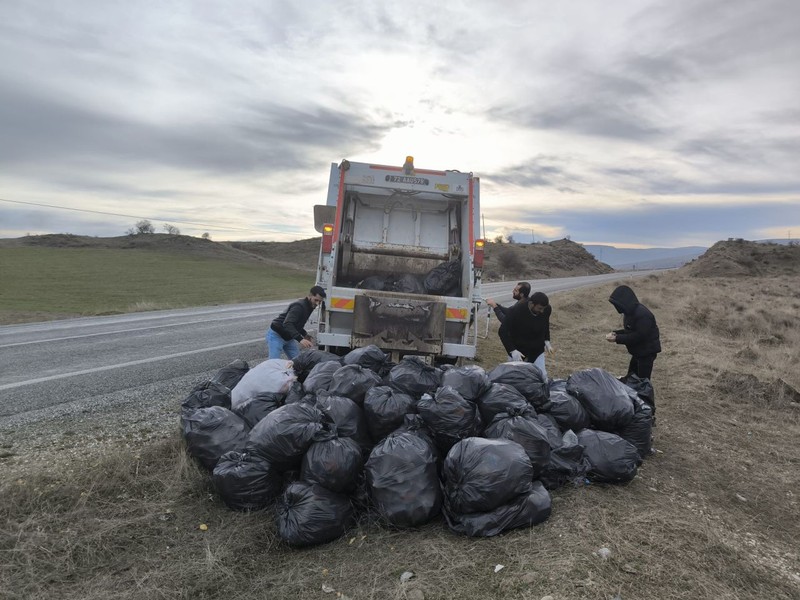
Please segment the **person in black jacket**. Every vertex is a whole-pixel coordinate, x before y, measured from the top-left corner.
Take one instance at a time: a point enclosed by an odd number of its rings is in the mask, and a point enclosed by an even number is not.
[[[511,359],[511,354],[514,348],[505,320],[506,315],[513,307],[506,307],[497,303],[494,299],[490,298],[486,300],[487,305],[492,308],[500,323],[498,331],[498,335],[504,348]],[[530,284],[527,282],[519,282],[514,288],[512,292],[512,298],[518,303],[520,302],[527,303],[530,292]]]
[[[517,302],[506,314],[504,322],[507,327],[513,347],[511,354],[513,360],[524,360],[532,363],[539,368],[546,382],[547,378],[547,373],[545,365],[545,350],[549,353],[554,351],[550,341],[549,319],[553,311],[547,295],[541,292],[536,292],[525,302]]]
[[[290,361],[297,356],[301,349],[311,348],[313,344],[304,327],[311,314],[322,302],[327,295],[321,286],[315,286],[310,289],[308,296],[291,303],[286,310],[273,320],[266,334],[266,341],[268,348],[268,359],[280,359],[282,351]]]
[[[632,289],[625,285],[620,285],[612,292],[609,301],[623,317],[623,329],[608,333],[605,338],[610,342],[625,345],[631,357],[626,377],[634,374],[643,379],[651,379],[654,361],[661,350],[660,335],[655,317],[649,309],[638,301],[637,297]]]

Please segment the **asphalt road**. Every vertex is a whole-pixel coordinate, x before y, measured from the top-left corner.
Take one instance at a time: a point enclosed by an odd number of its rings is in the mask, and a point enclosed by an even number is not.
[[[253,364],[266,359],[266,348],[263,335],[270,321],[288,305],[289,300],[129,314],[108,317],[93,317],[0,327],[0,418],[145,386],[145,384],[163,384],[164,388],[170,387],[171,380],[197,374],[197,382],[239,357]],[[533,291],[551,293],[650,273],[646,271],[531,281]],[[483,298],[494,297],[499,303],[511,302],[511,291],[517,281],[483,284]],[[152,385],[147,385],[148,394],[158,393]]]

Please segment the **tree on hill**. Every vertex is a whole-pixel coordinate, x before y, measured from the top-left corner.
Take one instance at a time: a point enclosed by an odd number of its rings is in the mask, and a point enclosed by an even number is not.
[[[125,234],[129,235],[155,234],[155,228],[149,220],[144,219],[139,221],[135,224],[133,228],[127,230]]]
[[[180,235],[180,231],[179,228],[173,225],[169,224],[164,224],[163,228],[166,233],[170,235]]]
[[[524,268],[524,264],[518,253],[511,249],[502,250],[498,257],[498,263],[503,272],[510,274],[517,274],[522,272]]]

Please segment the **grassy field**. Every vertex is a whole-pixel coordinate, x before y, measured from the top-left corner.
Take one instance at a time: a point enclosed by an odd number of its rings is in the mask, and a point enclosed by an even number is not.
[[[48,234],[0,240],[0,325],[74,317],[296,297],[309,289],[315,277],[320,238],[312,238],[291,242],[215,242],[190,236],[161,234],[133,235],[101,238],[68,234]],[[579,245],[566,240],[533,245],[486,244],[485,281],[500,280],[501,273],[514,278],[557,277],[610,272],[610,267],[600,264]]]
[[[664,348],[653,370],[659,426],[654,430],[656,452],[629,484],[561,488],[553,493],[553,515],[545,523],[485,540],[454,536],[439,519],[415,531],[382,528],[369,513],[342,540],[303,550],[290,549],[278,540],[272,511],[242,514],[227,510],[215,494],[208,476],[187,459],[177,430],[177,411],[184,394],[152,400],[176,411],[175,426],[146,446],[108,434],[102,447],[87,449],[79,464],[66,467],[56,460],[26,477],[4,477],[0,491],[0,597],[15,599],[148,599],[155,598],[304,599],[543,599],[800,599],[800,559],[798,555],[800,475],[800,397],[800,331],[796,276],[752,279],[692,278],[674,273],[634,280],[631,284],[659,320]],[[613,284],[553,295],[552,339],[557,351],[547,364],[552,377],[564,377],[581,368],[601,367],[620,375],[629,360],[623,348],[609,344],[602,337],[620,321],[607,299]],[[477,363],[488,369],[504,359],[494,329],[480,344]],[[407,583],[399,581],[405,570],[415,574]]]
[[[314,272],[251,261],[235,261],[174,252],[138,249],[18,247],[0,249],[0,271],[3,283],[0,289],[0,324],[18,323],[68,317],[110,314],[183,307],[281,299],[301,295],[314,284]]]

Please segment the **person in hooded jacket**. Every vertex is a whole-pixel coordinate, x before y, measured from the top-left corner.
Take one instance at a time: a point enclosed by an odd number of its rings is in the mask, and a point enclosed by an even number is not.
[[[623,329],[608,333],[605,337],[607,341],[619,344],[625,345],[631,357],[626,377],[634,374],[643,379],[650,379],[657,354],[662,350],[661,346],[659,329],[654,315],[646,306],[640,303],[634,292],[629,286],[620,285],[611,294],[609,301],[623,317]]]
[[[532,363],[539,368],[546,382],[548,377],[545,365],[545,352],[552,353],[554,349],[550,341],[550,334],[549,321],[552,311],[547,295],[542,292],[536,292],[529,297],[527,302],[519,301],[507,311],[503,322],[507,328],[513,349],[511,353],[512,360],[524,360]]]
[[[326,297],[325,290],[320,286],[313,286],[307,296],[291,303],[280,315],[273,320],[265,336],[268,349],[268,359],[280,359],[282,351],[290,361],[299,355],[301,349],[307,349],[313,347],[313,341],[304,328],[305,325],[313,311],[321,304]]]

